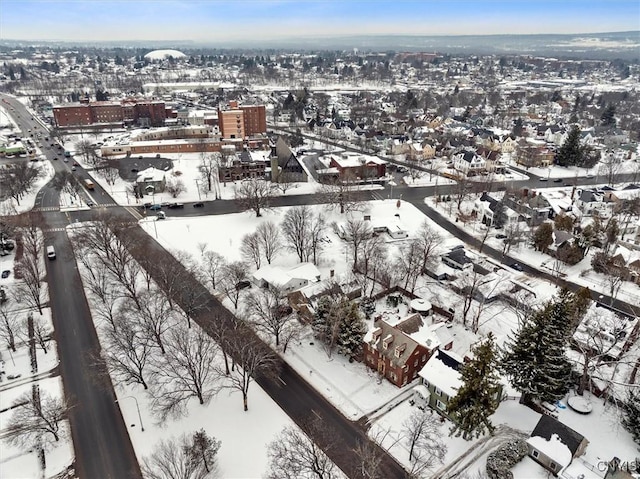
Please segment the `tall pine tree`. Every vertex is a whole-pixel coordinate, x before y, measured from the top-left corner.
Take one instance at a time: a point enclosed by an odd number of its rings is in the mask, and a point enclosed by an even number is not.
[[[501,389],[497,372],[497,355],[494,338],[490,333],[488,338],[473,349],[474,359],[462,365],[460,371],[463,383],[456,395],[448,402],[448,412],[454,423],[449,435],[461,436],[466,440],[482,435],[488,431],[491,435],[495,429],[489,418],[496,410],[499,404],[499,393]]]
[[[556,163],[561,166],[568,166],[581,165],[583,160],[583,148],[580,142],[581,129],[577,126],[574,126],[569,132],[567,138],[558,151],[556,155]]]
[[[536,311],[526,320],[515,338],[506,344],[501,356],[501,370],[508,376],[513,387],[522,393],[521,403],[527,403],[533,400],[554,402],[564,396],[569,389],[571,377],[571,364],[565,355],[565,349],[569,328],[571,321],[569,300],[565,299],[551,300],[540,310]]]

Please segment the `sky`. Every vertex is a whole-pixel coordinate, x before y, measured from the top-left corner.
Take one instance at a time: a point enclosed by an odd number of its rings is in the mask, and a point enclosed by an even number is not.
[[[542,33],[589,33],[640,30],[640,2],[636,0],[356,0],[112,0],[0,0],[0,40],[64,40],[73,41],[182,40],[201,42],[226,40],[243,41],[269,40],[294,37],[374,34],[445,35],[531,34]]]

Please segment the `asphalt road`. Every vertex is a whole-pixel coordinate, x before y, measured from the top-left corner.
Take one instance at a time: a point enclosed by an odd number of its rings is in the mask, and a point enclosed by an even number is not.
[[[383,473],[382,477],[390,479],[406,477],[404,470],[388,453],[369,440],[365,432],[358,423],[348,420],[304,379],[284,362],[278,378],[269,376],[259,376],[254,379],[294,422],[303,428],[314,420],[320,420],[324,430],[332,436],[332,447],[325,451],[334,463],[354,479],[364,479],[360,470],[356,467],[358,460],[354,450],[358,444],[367,442],[378,451],[381,458],[380,469]],[[198,297],[206,298],[206,302],[193,315],[193,320],[209,332],[216,324],[232,321],[233,315],[195,279],[187,279],[189,275],[181,264],[168,252],[138,226],[131,232],[138,236],[137,244],[145,246],[131,253],[135,255],[152,255],[156,264],[172,265],[171,270],[177,273],[177,268],[182,269],[180,275],[193,291],[198,291]],[[173,294],[173,300],[185,309],[192,309],[185,305],[180,293]],[[150,268],[149,272],[153,278],[159,273]],[[126,219],[126,212],[113,210],[114,214],[122,214]],[[251,390],[247,401],[251,409]],[[251,334],[256,338],[256,334],[251,331],[243,334]]]
[[[76,474],[83,479],[117,479],[142,478],[141,472],[124,422],[110,381],[96,381],[97,371],[92,365],[92,356],[99,351],[99,344],[86,299],[82,291],[81,281],[74,257],[71,244],[65,232],[56,230],[68,225],[69,217],[57,210],[59,206],[59,193],[51,181],[39,191],[36,202],[36,208],[53,208],[43,211],[45,236],[45,244],[55,246],[57,260],[46,261],[52,316],[65,395],[70,406],[69,418],[76,459]],[[20,126],[25,130],[36,128],[37,122],[33,120],[22,104],[3,95],[19,115]],[[69,164],[59,160],[51,162],[57,172],[69,169]],[[52,159],[56,153],[45,149],[48,158]]]
[[[49,231],[46,236],[48,244],[55,244],[59,259],[47,263],[53,313],[65,392],[73,406],[70,419],[74,444],[78,460],[77,470],[81,478],[117,478],[140,477],[140,471],[119,409],[114,401],[112,385],[94,381],[95,373],[88,358],[99,346],[84,294],[76,294],[80,289],[80,280],[66,233]],[[358,424],[347,420],[302,378],[285,364],[278,379],[259,377],[258,382],[296,423],[303,424],[316,417],[336,434],[336,446],[328,455],[351,477],[361,477],[361,471],[354,470],[356,463],[353,450],[358,441],[367,440],[364,432]],[[456,186],[440,185],[418,188],[395,186],[392,195],[411,202],[446,229],[472,246],[479,247],[479,242],[454,226],[424,205],[424,197],[439,194],[453,194]],[[168,210],[169,214],[177,216],[196,216],[212,214],[226,214],[238,211],[235,201],[216,200],[205,203],[204,208],[194,208],[188,203],[184,209]],[[89,211],[78,211],[66,214],[55,211],[44,211],[48,229],[61,228],[70,222],[92,220],[103,208],[99,208]],[[322,203],[323,199],[316,194],[273,198],[272,207]],[[58,204],[58,192],[52,184],[44,187],[38,198],[38,206],[55,208]],[[381,467],[386,478],[405,477],[403,469],[388,455],[380,449],[384,459]],[[538,188],[559,186],[551,182],[541,182],[537,176],[526,180],[505,182],[508,186]],[[113,207],[108,210],[126,221],[133,221],[141,216],[140,211],[132,208]],[[141,240],[146,242],[163,261],[176,260],[140,229]],[[99,205],[108,205],[113,202],[107,193],[97,185],[95,191],[85,193]],[[358,198],[364,200],[391,196],[391,190],[360,191]],[[52,160],[55,155],[60,159],[51,162],[58,173],[71,167],[62,161],[59,151],[46,150],[45,154]],[[215,298],[209,297],[207,314],[230,314]],[[513,259],[503,257],[500,252],[485,245],[482,251],[499,260],[507,263]],[[30,115],[14,100],[22,125],[29,127]],[[529,274],[557,282],[550,274],[522,265]],[[595,179],[581,178],[580,184],[595,184]],[[90,177],[80,167],[76,173],[79,178]],[[212,316],[203,316],[197,319],[204,323],[212,320]],[[618,175],[618,181],[629,180],[631,175]],[[614,304],[622,309],[631,307],[619,301]],[[563,282],[570,287],[578,286]],[[576,177],[568,177],[572,182]]]

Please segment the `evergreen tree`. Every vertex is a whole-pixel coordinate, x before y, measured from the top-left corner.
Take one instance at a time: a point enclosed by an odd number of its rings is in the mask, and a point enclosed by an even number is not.
[[[623,426],[631,433],[636,444],[640,445],[640,392],[631,390],[629,393],[624,409],[624,414],[622,420]]]
[[[526,320],[518,333],[516,338],[506,343],[501,359],[501,370],[510,380],[513,387],[522,393],[521,403],[527,403],[532,400],[549,401],[553,402],[564,396],[568,390],[570,385],[571,365],[564,353],[571,318],[569,313],[571,306],[565,299],[551,300],[543,309],[536,311]]]
[[[194,432],[192,439],[189,444],[184,446],[184,451],[191,462],[198,469],[204,468],[207,474],[213,470],[214,470],[216,462],[216,455],[221,446],[221,442],[214,437],[208,436],[204,429],[200,429],[199,431]]]
[[[601,116],[601,122],[603,126],[616,126],[615,112],[616,114],[616,108],[614,104],[609,104],[604,110]]]
[[[579,126],[574,126],[570,131],[565,141],[556,154],[556,163],[561,166],[568,166],[581,165],[582,163],[583,149],[580,143],[580,136],[581,132]]]
[[[553,243],[553,227],[551,223],[545,222],[540,225],[536,230],[534,234],[533,241],[536,250],[543,252],[545,252],[549,246]]]
[[[466,440],[483,435],[487,430],[491,435],[495,429],[489,418],[496,410],[499,404],[499,397],[500,387],[497,372],[497,355],[493,336],[489,334],[487,340],[478,345],[472,350],[475,359],[465,363],[461,367],[460,372],[463,384],[448,404],[448,413],[455,423],[449,435],[461,436]]]
[[[337,347],[339,353],[352,357],[358,354],[362,345],[362,340],[366,331],[366,325],[359,310],[358,305],[344,296],[340,298],[333,298],[329,296],[322,296],[316,305],[312,326],[315,336],[323,342],[329,354]]]
[[[354,358],[360,353],[364,336],[367,331],[366,325],[359,310],[358,305],[344,296],[339,305],[342,318],[340,322],[340,326],[337,340],[338,352],[350,358]]]

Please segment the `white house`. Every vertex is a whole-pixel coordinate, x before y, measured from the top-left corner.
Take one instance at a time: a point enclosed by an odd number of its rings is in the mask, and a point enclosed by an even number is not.
[[[469,150],[464,150],[452,156],[453,165],[455,169],[462,172],[466,175],[472,176],[486,169],[486,160],[473,151]]]
[[[296,267],[287,271],[279,267],[270,265],[264,266],[253,273],[252,279],[255,284],[261,287],[272,287],[280,290],[284,294],[297,290],[307,285],[311,282],[315,282],[320,280],[320,272],[312,263],[303,263]]]

